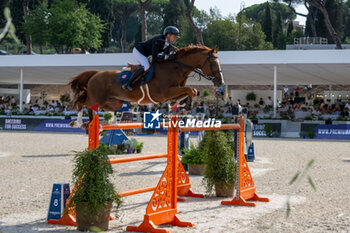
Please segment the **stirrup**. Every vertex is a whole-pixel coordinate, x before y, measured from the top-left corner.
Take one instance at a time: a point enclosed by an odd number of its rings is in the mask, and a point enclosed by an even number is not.
[[[132,91],[133,89],[130,85],[129,83],[126,83],[122,85],[122,88],[127,91]]]

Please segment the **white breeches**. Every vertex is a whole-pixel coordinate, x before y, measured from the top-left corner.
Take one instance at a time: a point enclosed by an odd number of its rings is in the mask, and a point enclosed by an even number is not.
[[[148,70],[150,66],[149,62],[148,61],[147,57],[146,57],[142,54],[135,48],[133,48],[133,55],[136,60],[144,67],[144,70]]]

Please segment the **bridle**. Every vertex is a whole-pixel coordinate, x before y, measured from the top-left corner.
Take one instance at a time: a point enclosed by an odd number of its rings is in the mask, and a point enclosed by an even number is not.
[[[190,70],[197,74],[201,77],[203,77],[208,80],[211,81],[215,79],[215,74],[217,73],[219,73],[223,72],[219,69],[215,71],[213,71],[214,62],[210,59],[213,58],[217,59],[218,57],[209,52],[207,55],[207,58],[204,63],[201,67],[204,67],[208,61],[210,68],[211,76],[208,76],[203,73],[199,68],[194,68],[183,63],[175,59],[172,61],[174,62],[178,64],[179,64],[185,68]]]

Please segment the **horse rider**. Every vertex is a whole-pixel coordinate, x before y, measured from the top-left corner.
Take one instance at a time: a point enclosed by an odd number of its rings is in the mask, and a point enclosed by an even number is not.
[[[171,52],[172,47],[171,44],[174,44],[178,38],[180,33],[178,28],[172,26],[168,26],[163,30],[163,35],[159,35],[152,38],[144,42],[138,43],[133,49],[133,56],[141,65],[132,75],[128,81],[122,85],[123,90],[132,91],[132,87],[130,86],[133,80],[144,72],[149,69],[150,65],[147,58],[148,56],[152,55],[152,64],[157,60],[167,60],[172,51]]]

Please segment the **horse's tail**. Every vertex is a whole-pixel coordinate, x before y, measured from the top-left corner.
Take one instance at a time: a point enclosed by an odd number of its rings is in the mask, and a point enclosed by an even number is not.
[[[96,73],[100,71],[86,71],[72,78],[72,80],[67,84],[65,85],[70,87],[74,95],[73,101],[72,106],[73,104],[73,108],[75,108],[80,104],[84,105],[88,96],[87,95],[87,86],[88,82],[92,76],[96,74]]]

